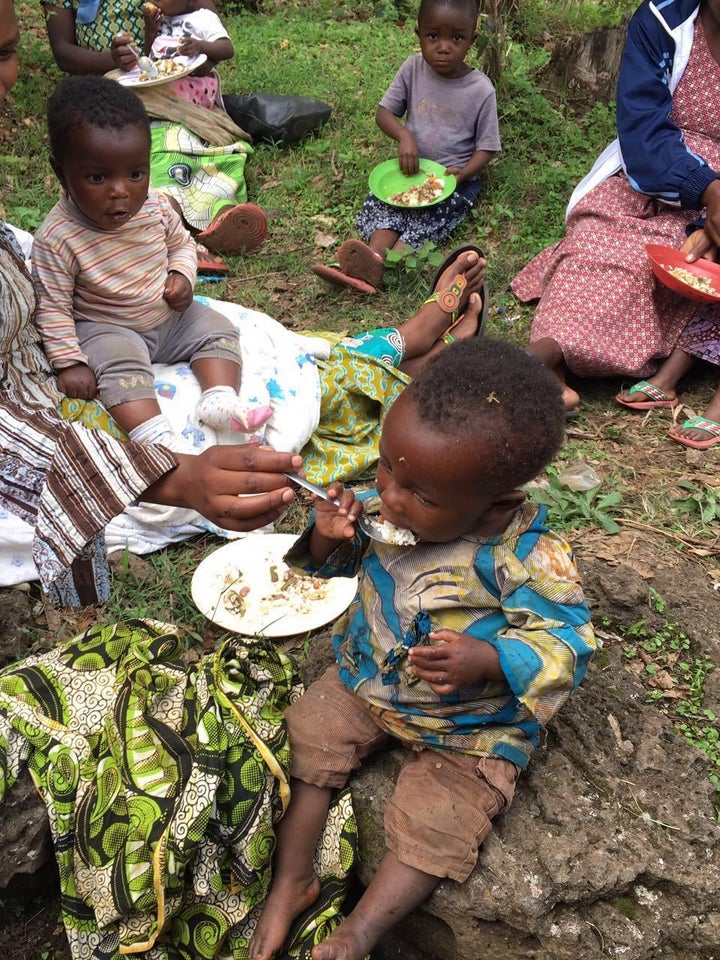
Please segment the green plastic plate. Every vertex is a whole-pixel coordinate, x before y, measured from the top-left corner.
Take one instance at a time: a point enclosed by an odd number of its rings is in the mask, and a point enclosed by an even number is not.
[[[437,204],[448,197],[454,192],[456,185],[456,178],[452,175],[445,174],[443,165],[427,159],[419,159],[419,165],[420,169],[418,173],[407,178],[400,169],[397,157],[378,164],[371,172],[369,178],[369,189],[379,199],[388,204],[406,209],[416,209]],[[430,173],[444,180],[444,188],[441,194],[431,202],[414,207],[410,207],[404,204],[393,203],[391,197],[398,193],[403,192],[416,185],[424,183]]]

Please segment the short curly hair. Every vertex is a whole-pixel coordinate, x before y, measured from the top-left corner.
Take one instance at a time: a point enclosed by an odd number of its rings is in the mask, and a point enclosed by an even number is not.
[[[65,161],[69,135],[72,130],[85,127],[105,129],[121,129],[127,126],[136,125],[146,128],[149,146],[150,142],[150,128],[148,116],[141,100],[130,90],[115,81],[99,76],[71,76],[62,80],[51,94],[47,106],[47,122],[52,155],[59,162]]]
[[[417,16],[418,23],[423,19],[430,7],[439,6],[450,7],[467,12],[468,17],[472,17],[477,20],[479,13],[479,0],[421,0]]]
[[[420,419],[435,431],[475,442],[489,448],[486,471],[482,481],[496,493],[507,492],[533,479],[556,455],[564,440],[565,420],[562,392],[557,377],[528,352],[504,340],[486,337],[472,337],[455,342],[430,360],[405,390],[403,397],[415,404]]]

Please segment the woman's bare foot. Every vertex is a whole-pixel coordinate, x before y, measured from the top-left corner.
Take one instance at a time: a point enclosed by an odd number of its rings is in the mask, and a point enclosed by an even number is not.
[[[672,425],[669,432],[671,437],[686,445],[700,449],[706,449],[720,442],[720,389],[707,407],[704,416],[691,418],[683,424],[676,423]]]
[[[465,312],[452,328],[451,338],[443,339],[447,332],[448,315],[440,310],[435,303],[425,304],[416,316],[399,328],[405,344],[405,355],[398,368],[409,377],[414,377],[431,357],[454,339],[463,339],[477,334],[480,324],[480,317],[483,307],[483,299],[479,293],[473,292],[466,305]]]
[[[320,894],[321,884],[315,873],[305,881],[280,881],[274,883],[266,900],[251,939],[249,950],[250,960],[270,960],[282,946],[286,939],[294,919],[315,902]]]
[[[455,340],[459,340],[469,338],[477,334],[479,325],[479,316],[482,309],[483,303],[481,295],[477,293],[472,293],[468,301],[467,308],[457,321],[446,330],[444,336],[450,335]]]
[[[434,284],[433,292],[441,291],[450,286],[459,274],[465,279],[465,286],[461,295],[458,309],[462,312],[466,307],[472,293],[482,294],[486,273],[486,258],[480,256],[474,249],[462,253],[451,263],[445,268]]]

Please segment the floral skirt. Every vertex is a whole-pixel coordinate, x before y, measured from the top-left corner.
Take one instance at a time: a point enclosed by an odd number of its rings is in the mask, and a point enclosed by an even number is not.
[[[512,289],[522,302],[540,298],[533,321],[531,341],[552,337],[561,347],[568,367],[578,376],[627,375],[646,378],[656,370],[659,361],[671,354],[682,332],[697,310],[697,305],[656,282],[644,245],[651,243],[679,248],[684,240],[686,225],[698,216],[696,211],[670,208],[634,191],[623,175],[615,175],[598,185],[573,208],[567,222],[566,238],[540,253],[512,280]]]
[[[451,196],[439,203],[421,209],[396,207],[383,202],[370,193],[356,216],[356,225],[361,238],[368,242],[373,233],[379,230],[391,230],[399,234],[399,240],[416,250],[426,241],[441,247],[457,227],[466,219],[480,192],[479,181],[469,181],[458,186]]]

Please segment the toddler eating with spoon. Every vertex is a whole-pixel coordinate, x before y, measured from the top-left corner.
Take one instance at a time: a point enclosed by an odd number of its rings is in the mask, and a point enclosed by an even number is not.
[[[250,945],[250,960],[269,960],[281,948],[295,917],[314,902],[320,891],[312,859],[332,795],[372,752],[391,745],[408,748],[394,793],[385,811],[386,853],[372,881],[350,916],[311,952],[313,960],[361,960],[395,923],[428,897],[443,877],[462,882],[471,874],[492,818],[510,805],[518,775],[527,764],[545,726],[582,679],[596,644],[569,544],[545,526],[546,508],[525,502],[522,488],[555,456],[565,433],[560,384],[533,356],[505,342],[475,337],[455,342],[429,360],[389,410],[383,425],[376,485],[384,519],[417,535],[415,546],[371,542],[356,527],[362,504],[337,482],[326,491],[340,503],[318,499],[314,521],[284,558],[295,569],[327,577],[360,574],[358,593],[333,633],[337,663],[286,711],[292,754],[291,804],[278,827],[273,883]]]

